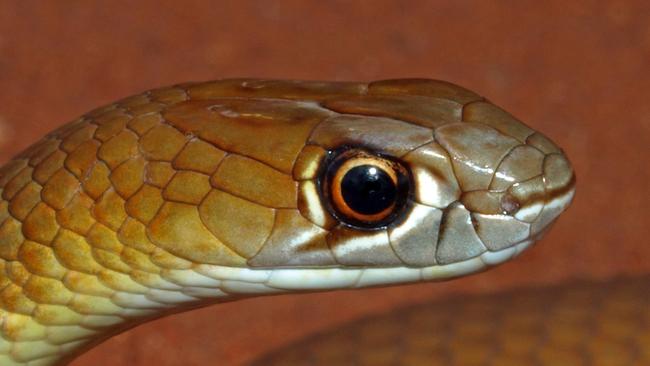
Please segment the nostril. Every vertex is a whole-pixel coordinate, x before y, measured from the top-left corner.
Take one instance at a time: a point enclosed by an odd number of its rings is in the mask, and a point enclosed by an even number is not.
[[[506,194],[502,196],[500,203],[504,214],[510,215],[514,215],[520,209],[521,205],[518,199],[511,194],[507,193]]]

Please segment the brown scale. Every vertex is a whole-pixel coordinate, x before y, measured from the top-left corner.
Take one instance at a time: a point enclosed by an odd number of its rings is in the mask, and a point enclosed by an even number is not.
[[[518,290],[488,295],[469,296],[428,304],[423,304],[394,310],[387,314],[365,318],[313,336],[262,356],[252,362],[251,366],[296,366],[309,365],[382,366],[386,365],[431,366],[515,366],[528,365],[551,366],[561,365],[582,366],[639,366],[650,365],[650,279],[646,277],[619,279],[605,283],[593,282],[578,282],[562,286]]]

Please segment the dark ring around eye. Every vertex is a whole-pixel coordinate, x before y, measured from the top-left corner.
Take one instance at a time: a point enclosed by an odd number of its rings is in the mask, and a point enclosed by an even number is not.
[[[389,224],[403,208],[408,196],[409,186],[408,172],[401,164],[389,158],[367,152],[363,150],[354,149],[342,152],[329,163],[324,179],[323,192],[324,196],[328,198],[332,213],[341,221],[352,226],[364,228],[381,228]]]

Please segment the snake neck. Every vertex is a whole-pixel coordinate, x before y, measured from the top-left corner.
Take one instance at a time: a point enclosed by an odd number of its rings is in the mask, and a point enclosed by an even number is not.
[[[278,269],[257,269],[211,265],[195,265],[185,269],[163,269],[155,276],[145,276],[141,273],[121,274],[107,268],[94,275],[69,270],[60,278],[46,277],[28,272],[30,262],[19,259],[15,261],[0,261],[0,279],[3,288],[0,292],[0,365],[64,365],[82,353],[112,336],[149,321],[172,314],[206,306],[257,296],[278,294],[299,290],[295,287],[299,283],[314,290],[320,290],[358,283],[363,271],[353,271],[335,268],[306,270]]]
[[[263,283],[270,277],[268,271],[257,271],[244,269],[202,265],[186,269],[164,270],[153,279],[143,280],[134,275],[117,275],[108,269],[93,276],[70,270],[60,278],[44,277],[27,272],[26,263],[19,261],[1,261],[3,274],[0,278],[3,287],[0,300],[0,365],[50,365],[65,364],[84,351],[116,334],[150,320],[170,314],[212,304],[231,301],[250,296],[281,291]]]

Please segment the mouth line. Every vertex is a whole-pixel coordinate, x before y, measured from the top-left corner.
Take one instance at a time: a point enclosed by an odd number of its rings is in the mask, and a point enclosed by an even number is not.
[[[535,240],[529,237],[506,248],[496,251],[486,251],[479,255],[461,261],[443,265],[439,264],[422,267],[409,267],[405,266],[387,267],[373,267],[363,268],[359,267],[295,268],[227,268],[211,265],[202,265],[197,269],[199,273],[208,274],[213,278],[223,281],[228,281],[234,284],[242,282],[251,282],[257,284],[260,290],[269,293],[277,293],[277,291],[316,291],[336,289],[346,289],[432,281],[440,281],[481,271],[507,261],[520,254],[533,244]]]
[[[573,194],[575,191],[576,181],[576,177],[573,172],[569,181],[561,186],[550,190],[546,190],[546,197],[545,201],[548,202],[552,201],[560,197],[564,196],[568,193]]]
[[[546,201],[544,206],[549,207],[554,209],[559,207],[563,209],[567,207],[575,194],[575,184],[568,184],[565,189],[558,190],[554,191],[559,193],[551,196],[550,195],[551,199]],[[574,178],[572,181],[575,182]]]
[[[572,183],[550,192],[552,193],[546,195],[545,199],[537,199],[528,201],[519,208],[519,210],[512,215],[516,219],[523,222],[530,223],[534,222],[544,209],[550,209],[563,211],[570,203],[575,193],[575,184]],[[535,217],[531,219],[526,217]],[[575,182],[574,178],[571,182]]]

